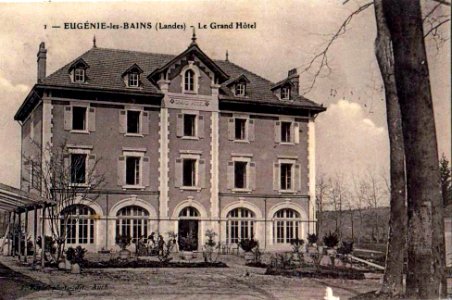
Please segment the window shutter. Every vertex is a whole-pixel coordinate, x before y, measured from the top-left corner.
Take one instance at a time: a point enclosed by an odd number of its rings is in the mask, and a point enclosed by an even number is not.
[[[273,189],[276,191],[280,190],[279,189],[279,181],[280,183],[279,176],[279,163],[274,163],[273,170]]]
[[[200,138],[204,138],[204,116],[199,116],[198,119],[198,137]]]
[[[71,169],[70,158],[70,154],[63,154],[63,164],[64,164],[63,168],[63,172],[66,177],[67,175],[67,180],[69,184],[71,180]]]
[[[201,160],[203,159],[199,160],[199,174],[198,172],[199,179],[198,186],[202,188],[206,188],[206,167],[205,160]]]
[[[250,184],[249,188],[252,190],[256,190],[256,166],[254,162],[250,162],[250,169],[249,180]]]
[[[183,135],[183,114],[177,114],[177,118],[176,131],[177,137],[182,137]]]
[[[250,142],[255,140],[255,126],[254,121],[253,119],[249,119],[248,126],[248,139]]]
[[[295,186],[294,186],[296,191],[299,192],[301,191],[301,168],[300,164],[295,164],[295,177],[294,175],[295,182]]]
[[[232,141],[235,139],[235,122],[234,118],[229,118],[228,123],[228,138],[231,142]]]
[[[119,132],[124,134],[125,132],[126,134],[126,111],[124,110],[120,110],[119,113]]]
[[[274,132],[275,141],[276,143],[280,143],[281,141],[281,123],[280,121],[276,121],[275,123]]]
[[[89,107],[88,120],[89,131],[95,131],[96,129],[96,109],[93,107]]]
[[[176,159],[175,164],[175,187],[181,187],[182,185],[182,159],[178,158],[180,159]]]
[[[233,161],[229,161],[228,163],[227,170],[227,188],[232,190],[234,187],[234,163]]]
[[[150,186],[150,158],[146,156],[142,159],[143,164],[142,167],[143,172],[142,177],[142,185],[145,186]]]
[[[300,126],[298,122],[295,122],[293,127],[294,127],[294,142],[295,144],[299,144],[300,132]]]
[[[91,154],[89,155],[88,156],[88,162],[87,177],[87,183],[89,183],[93,181],[93,178],[91,177],[95,176],[96,169],[96,156],[92,154]]]
[[[71,130],[72,128],[72,107],[70,106],[65,106],[64,111],[64,130]]]
[[[122,186],[125,184],[125,158],[124,156],[120,156],[118,159],[117,166],[117,185]]]
[[[142,114],[142,123],[141,121],[142,127],[142,134],[144,135],[148,135],[149,133],[149,121],[150,115],[149,117],[149,112],[145,111],[143,111]]]

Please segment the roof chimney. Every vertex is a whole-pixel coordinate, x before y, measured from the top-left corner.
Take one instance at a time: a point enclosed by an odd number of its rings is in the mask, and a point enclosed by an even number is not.
[[[45,43],[43,42],[41,42],[39,46],[39,50],[37,54],[37,82],[40,83],[46,76],[46,58],[47,50],[45,47]]]
[[[300,77],[297,72],[297,69],[295,68],[288,71],[288,78],[293,85],[294,87],[294,95],[296,95],[298,96],[300,92],[299,89],[300,89],[299,78]]]

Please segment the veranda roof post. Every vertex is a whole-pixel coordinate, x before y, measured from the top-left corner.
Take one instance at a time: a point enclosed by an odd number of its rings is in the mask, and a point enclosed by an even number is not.
[[[18,251],[18,257],[19,261],[21,261],[22,247],[21,243],[22,239],[22,222],[21,213],[19,209],[18,211],[18,227],[17,225],[18,231],[18,243],[17,247]]]
[[[25,218],[24,235],[24,260],[25,264],[27,262],[28,250],[28,239],[27,241],[28,235],[28,207],[26,207],[25,210]]]
[[[16,238],[16,214],[17,213],[13,212],[13,216],[12,231],[12,242],[11,240],[12,248],[12,254],[11,252],[12,257],[15,257],[16,247],[16,242],[15,244]]]
[[[41,232],[41,264],[42,270],[44,269],[45,265],[45,210],[46,206],[45,202],[42,206],[42,216],[41,221],[42,225]]]
[[[33,229],[33,239],[34,239],[33,243],[34,247],[33,254],[33,264],[36,263],[36,259],[37,245],[36,243],[37,239],[37,228],[38,216],[38,212],[37,210],[38,208],[35,204],[34,208],[34,212]]]
[[[8,225],[7,230],[5,235],[7,240],[8,246],[8,254],[11,255],[11,248],[12,250],[10,238],[11,224],[11,212],[9,212],[8,215]]]

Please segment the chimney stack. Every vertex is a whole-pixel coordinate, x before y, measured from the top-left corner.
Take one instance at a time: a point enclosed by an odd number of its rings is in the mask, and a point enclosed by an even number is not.
[[[294,88],[293,94],[298,96],[300,92],[299,89],[300,89],[299,78],[300,77],[297,72],[297,69],[295,68],[288,71],[288,77],[291,83],[293,84]]]
[[[39,50],[37,54],[37,82],[40,83],[46,76],[46,58],[47,50],[45,47],[45,43],[43,42],[41,42],[39,46]]]

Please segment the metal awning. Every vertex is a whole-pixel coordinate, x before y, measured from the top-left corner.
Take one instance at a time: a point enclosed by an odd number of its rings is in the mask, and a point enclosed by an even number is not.
[[[50,204],[54,202],[39,196],[41,195],[34,194],[0,183],[0,210],[9,211],[14,211],[23,210],[27,208],[32,209],[36,206],[41,206],[44,204]]]

